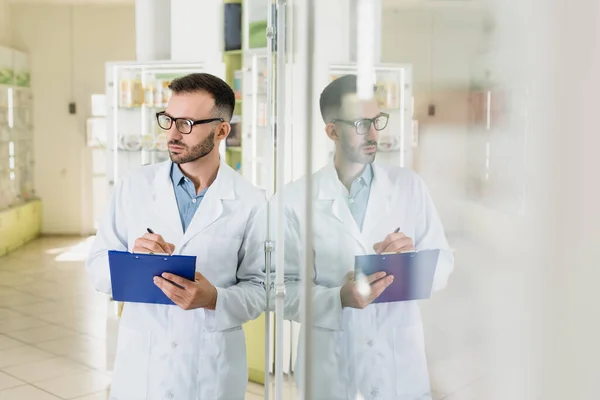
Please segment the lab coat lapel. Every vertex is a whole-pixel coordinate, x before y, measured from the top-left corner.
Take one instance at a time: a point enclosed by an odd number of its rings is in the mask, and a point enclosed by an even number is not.
[[[317,197],[319,201],[327,201],[331,203],[331,209],[332,215],[342,223],[343,227],[355,240],[362,248],[366,253],[367,249],[366,243],[343,197],[342,191],[340,186],[341,184],[332,161],[323,169],[323,179],[319,182],[318,189],[318,193]]]
[[[223,200],[235,200],[234,179],[235,179],[234,172],[227,164],[221,161],[218,173],[216,179],[207,191],[186,232],[182,240],[181,247],[185,246],[192,238],[203,231],[219,219],[223,212]]]
[[[172,162],[165,162],[154,178],[153,185],[153,191],[152,195],[153,199],[153,208],[156,212],[156,216],[161,219],[161,224],[160,229],[157,225],[152,227],[156,232],[164,237],[172,238],[179,240],[183,235],[183,230],[181,225],[177,203],[173,186],[170,175]],[[163,231],[166,226],[168,232]]]
[[[383,240],[384,238],[376,238],[372,236],[378,231],[378,227],[387,216],[391,215],[391,203],[390,198],[392,191],[392,184],[384,170],[375,164],[373,164],[373,179],[369,196],[363,227],[363,236],[372,239],[373,243]]]

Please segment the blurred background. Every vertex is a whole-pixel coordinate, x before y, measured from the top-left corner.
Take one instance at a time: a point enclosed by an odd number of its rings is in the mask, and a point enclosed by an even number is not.
[[[377,162],[412,169],[421,176],[430,191],[455,255],[455,266],[446,289],[421,302],[428,367],[434,399],[598,399],[598,336],[600,330],[597,292],[600,226],[598,179],[594,177],[600,169],[597,110],[600,81],[600,4],[592,0],[502,0],[372,0],[373,18],[360,13],[360,0],[283,1],[255,0],[0,0],[0,399],[108,399],[119,319],[119,305],[93,290],[85,274],[84,261],[114,183],[136,167],[167,160],[166,137],[155,124],[154,113],[164,109],[169,98],[168,82],[190,72],[208,72],[224,78],[237,94],[232,133],[220,150],[229,165],[269,195],[273,193],[273,153],[284,159],[280,172],[286,184],[326,165],[333,149],[319,117],[318,95],[333,78],[357,71],[362,56],[357,43],[370,31],[378,104],[392,116],[379,144]],[[293,384],[300,323],[283,321],[283,348],[275,351],[275,320],[271,312],[245,325],[249,374],[248,400],[274,397],[275,358],[282,358],[284,398],[301,398]],[[287,35],[283,49],[267,38],[270,8],[273,31]],[[283,26],[276,26],[277,13],[285,15]],[[307,141],[312,141],[312,153],[307,157]],[[278,150],[272,137],[284,143]],[[312,28],[315,41],[307,40]]]

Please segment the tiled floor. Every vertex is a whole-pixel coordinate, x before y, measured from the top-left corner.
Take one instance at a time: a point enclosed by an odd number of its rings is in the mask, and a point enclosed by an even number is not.
[[[0,400],[55,400],[60,399],[103,400],[107,399],[111,376],[106,366],[106,298],[93,290],[86,276],[83,264],[88,247],[82,238],[41,238],[0,259]],[[473,265],[460,258],[449,288],[422,305],[431,377],[435,400],[481,400],[481,383],[485,373],[478,352],[479,337],[477,327],[478,303],[472,301],[475,297],[473,281],[478,275]],[[246,399],[258,400],[263,398],[263,386],[249,384]],[[285,399],[295,399],[292,382],[288,380],[285,390]]]

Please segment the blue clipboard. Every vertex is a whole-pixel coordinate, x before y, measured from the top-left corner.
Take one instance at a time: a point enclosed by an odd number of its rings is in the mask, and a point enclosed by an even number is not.
[[[384,271],[388,275],[394,275],[394,281],[373,303],[384,303],[415,300],[426,299],[430,297],[436,268],[439,256],[439,250],[427,250],[425,251],[395,254],[377,255],[364,255],[355,257],[355,273],[361,272],[367,275]]]
[[[169,255],[171,256],[132,253],[117,251],[109,251],[108,254],[113,298],[115,301],[171,305],[175,304],[153,283],[154,277],[159,276],[163,273],[168,272],[180,276],[194,282],[196,266],[196,256]]]

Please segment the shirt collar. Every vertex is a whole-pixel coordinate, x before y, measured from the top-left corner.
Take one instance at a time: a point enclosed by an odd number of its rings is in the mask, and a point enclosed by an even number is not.
[[[373,173],[372,166],[371,164],[367,164],[363,171],[362,175],[354,182],[359,182],[363,184],[365,186],[371,186],[371,184],[373,180]]]
[[[185,177],[178,164],[173,163],[172,165],[171,172],[171,177],[173,184],[178,185],[182,185],[185,179]]]

